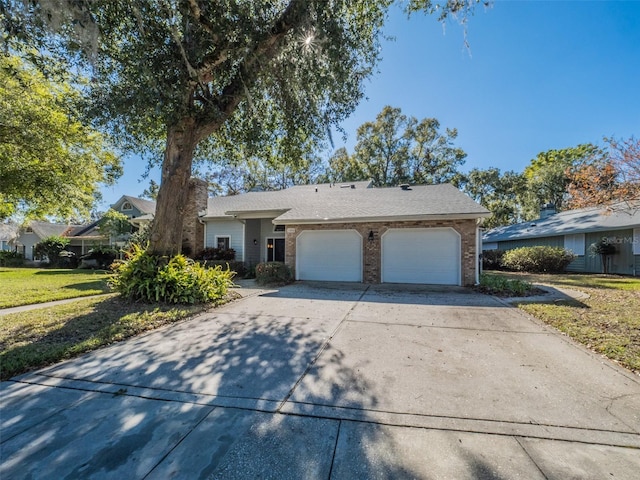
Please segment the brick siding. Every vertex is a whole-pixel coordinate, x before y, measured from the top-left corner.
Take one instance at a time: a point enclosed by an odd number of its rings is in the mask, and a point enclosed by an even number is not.
[[[184,253],[186,253],[190,256],[196,255],[204,249],[204,225],[200,223],[198,214],[207,208],[208,194],[206,182],[192,177],[189,182],[189,189],[187,205],[183,219],[183,243],[182,248]]]
[[[352,229],[358,231],[363,239],[363,277],[364,283],[376,284],[381,282],[381,236],[390,228],[434,228],[451,227],[459,233],[461,238],[461,273],[463,285],[467,286],[474,285],[476,280],[477,256],[476,245],[476,219],[464,219],[460,220],[417,221],[374,222],[366,223],[318,224],[287,225],[286,229],[285,262],[290,268],[295,269],[296,249],[296,240],[298,235],[305,230],[329,230]],[[374,237],[372,241],[367,238],[372,230]]]

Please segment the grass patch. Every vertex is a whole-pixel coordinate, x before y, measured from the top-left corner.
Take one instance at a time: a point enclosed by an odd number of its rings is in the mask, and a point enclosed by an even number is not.
[[[4,380],[16,375],[52,364],[127,338],[140,333],[182,320],[209,308],[212,304],[191,306],[150,305],[124,302],[114,294],[108,297],[81,300],[68,304],[26,312],[0,316],[0,380]]]
[[[504,297],[521,296],[528,296],[541,292],[530,283],[522,279],[511,279],[499,274],[491,274],[483,273],[480,278],[479,290],[485,293]]]
[[[511,279],[516,278],[535,283],[544,283],[552,286],[572,288],[588,294],[589,298],[579,301],[567,301],[550,304],[546,303],[520,303],[518,307],[548,324],[554,327],[598,353],[604,355],[635,372],[640,374],[640,279],[636,278],[610,275],[579,275],[571,274],[565,275],[499,274]]]
[[[108,275],[105,271],[83,270],[43,269],[21,268],[4,268],[0,269],[0,308],[6,308],[18,306],[105,293],[109,291],[106,281]]]

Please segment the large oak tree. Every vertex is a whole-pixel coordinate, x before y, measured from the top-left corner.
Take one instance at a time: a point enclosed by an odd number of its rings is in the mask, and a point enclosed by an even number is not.
[[[363,83],[372,74],[379,59],[382,28],[392,0],[277,0],[266,2],[251,0],[110,0],[74,1],[70,0],[2,1],[2,15],[9,38],[41,43],[41,48],[82,65],[91,65],[91,85],[87,110],[99,125],[109,128],[125,143],[144,148],[163,142],[162,179],[150,245],[151,251],[160,255],[179,252],[182,242],[182,221],[194,157],[200,144],[212,135],[251,145],[251,137],[271,118],[281,118],[278,128],[286,132],[303,131],[310,136],[320,136],[351,113],[363,95]],[[438,14],[441,20],[452,14],[465,15],[473,0],[409,0],[405,6],[410,11],[418,10]]]

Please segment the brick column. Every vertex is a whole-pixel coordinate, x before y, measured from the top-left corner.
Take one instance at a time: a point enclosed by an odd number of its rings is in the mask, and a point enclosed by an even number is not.
[[[183,238],[182,249],[185,254],[192,257],[200,252],[204,247],[204,225],[201,224],[198,216],[201,211],[206,210],[208,198],[207,182],[196,178],[189,179],[189,187],[188,200],[183,219]]]

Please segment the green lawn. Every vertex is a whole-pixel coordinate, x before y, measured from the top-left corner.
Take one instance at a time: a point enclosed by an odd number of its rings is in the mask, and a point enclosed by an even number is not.
[[[563,332],[596,352],[603,355],[640,374],[640,278],[627,277],[611,275],[581,275],[575,274],[553,275],[543,275],[500,273],[506,277],[578,290],[588,294],[589,298],[579,301],[570,301],[547,303],[521,302],[518,306],[522,309]]]
[[[5,380],[19,374],[57,362],[146,331],[187,318],[210,307],[212,305],[182,306],[156,305],[123,302],[114,294],[109,296],[89,299],[81,299],[76,302],[14,314],[0,316],[0,380]]]
[[[10,268],[0,267],[0,308],[5,308],[17,306],[91,295],[109,292],[106,282],[108,274],[103,271],[85,270],[42,269],[24,268]]]

